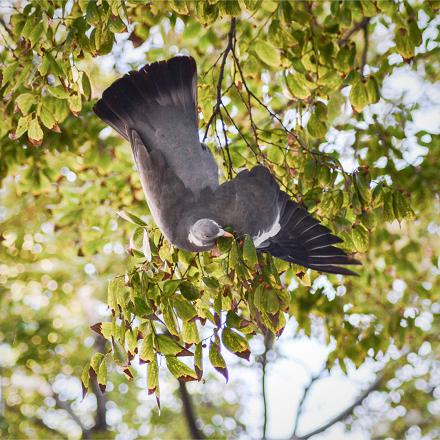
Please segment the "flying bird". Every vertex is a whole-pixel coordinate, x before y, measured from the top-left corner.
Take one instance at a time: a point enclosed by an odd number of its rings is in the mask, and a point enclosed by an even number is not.
[[[233,179],[220,184],[217,164],[210,150],[200,141],[198,131],[197,88],[197,70],[195,60],[187,56],[178,56],[165,61],[156,62],[145,66],[138,71],[132,71],[117,80],[106,89],[94,107],[95,114],[112,127],[130,143],[143,188],[153,219],[169,242],[178,248],[194,252],[208,251],[214,247],[217,238],[230,235],[224,228],[229,227],[238,235],[250,235],[258,252],[266,252],[283,260],[322,272],[338,274],[356,275],[344,265],[361,264],[334,244],[343,242],[282,191],[268,169],[260,165],[248,170],[240,171]]]

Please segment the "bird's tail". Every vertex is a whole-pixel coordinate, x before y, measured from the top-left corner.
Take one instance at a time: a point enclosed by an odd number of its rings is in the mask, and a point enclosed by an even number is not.
[[[183,115],[187,116],[186,120],[197,125],[197,80],[196,63],[192,57],[184,56],[178,56],[166,61],[156,62],[145,66],[138,71],[132,71],[117,80],[105,90],[102,97],[94,106],[94,111],[98,116],[126,139],[129,139],[130,130],[134,129],[143,134],[147,143],[149,136],[164,118],[169,121],[181,119]]]
[[[339,265],[356,265],[361,263],[353,258],[343,250],[336,247],[333,245],[344,241],[332,234],[328,228],[322,225],[305,210],[289,198],[287,194],[282,193],[285,197],[285,205],[280,220],[280,230],[278,234],[270,239],[265,247],[261,250],[269,252],[274,256],[293,263],[322,272],[347,275],[357,275],[356,273]]]

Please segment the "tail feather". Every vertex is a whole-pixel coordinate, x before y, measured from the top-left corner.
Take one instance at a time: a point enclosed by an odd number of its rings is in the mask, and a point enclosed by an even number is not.
[[[274,256],[299,265],[319,271],[327,273],[349,275],[357,275],[356,273],[339,265],[357,265],[361,263],[353,258],[343,250],[334,246],[334,244],[341,243],[341,239],[331,233],[330,229],[322,225],[301,207],[297,204],[289,199],[285,204],[281,214],[280,223],[281,228],[277,235],[269,239],[261,250],[271,253]]]
[[[129,133],[131,129],[136,129],[143,135],[141,126],[152,132],[164,115],[172,120],[173,116],[179,117],[183,114],[187,114],[197,128],[197,82],[196,65],[193,57],[179,56],[166,61],[157,62],[145,66],[138,71],[132,71],[117,80],[108,88],[104,92],[102,98],[94,105],[94,110],[97,115],[125,138],[129,139]],[[150,137],[149,133],[145,133],[145,141]]]

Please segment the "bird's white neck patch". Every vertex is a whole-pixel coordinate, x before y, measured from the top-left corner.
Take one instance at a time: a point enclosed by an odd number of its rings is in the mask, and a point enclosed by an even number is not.
[[[269,230],[265,231],[260,231],[259,234],[253,237],[253,241],[256,248],[270,238],[276,235],[277,235],[281,228],[279,221],[280,219],[280,214],[278,211],[277,217],[275,221]]]

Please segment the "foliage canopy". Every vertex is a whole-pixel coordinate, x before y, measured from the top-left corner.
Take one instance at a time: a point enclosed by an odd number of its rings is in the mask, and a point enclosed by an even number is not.
[[[397,71],[414,72],[427,84],[438,82],[439,58],[437,2],[349,1],[313,2],[233,0],[227,2],[83,0],[39,0],[19,3],[8,11],[8,21],[1,19],[1,79],[0,174],[6,211],[1,223],[2,297],[0,339],[9,343],[32,334],[32,322],[46,327],[49,343],[54,316],[40,318],[25,301],[33,279],[52,292],[49,301],[63,301],[84,283],[76,271],[97,271],[104,278],[109,277],[107,303],[112,313],[110,321],[88,323],[106,340],[89,362],[85,353],[82,381],[85,391],[96,378],[101,390],[106,390],[108,366],[115,362],[129,379],[136,376],[132,363],[147,363],[147,387],[159,399],[159,371],[164,366],[180,381],[200,381],[208,364],[229,380],[225,349],[249,361],[251,340],[258,334],[280,336],[289,318],[297,321],[298,331],[310,336],[316,325],[334,347],[325,367],[361,365],[368,359],[382,359],[392,345],[403,355],[382,372],[379,387],[385,388],[391,376],[424,341],[434,342],[439,322],[424,328],[419,317],[438,313],[438,240],[433,219],[438,216],[440,138],[437,133],[418,127],[413,120],[421,104],[409,105],[404,96],[386,96],[385,85]],[[172,248],[150,220],[128,146],[92,114],[92,103],[120,72],[106,73],[99,68],[102,59],[118,65],[118,45],[126,44],[145,52],[145,61],[152,62],[182,51],[196,57],[199,73],[200,135],[222,165],[224,179],[234,175],[239,169],[261,163],[271,169],[281,187],[344,240],[344,249],[357,253],[363,264],[358,278],[326,277],[256,252],[251,240],[220,239],[216,251],[196,255]],[[32,370],[46,358],[32,338],[17,355],[23,368]],[[129,246],[127,256],[109,257],[103,245],[119,240]],[[430,400],[420,397],[421,420]],[[386,35],[388,44],[381,44],[374,35]],[[67,326],[62,337],[67,340],[73,327]],[[54,266],[61,252],[64,267]],[[389,429],[406,429],[403,421]],[[64,357],[78,348],[71,344]]]

